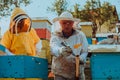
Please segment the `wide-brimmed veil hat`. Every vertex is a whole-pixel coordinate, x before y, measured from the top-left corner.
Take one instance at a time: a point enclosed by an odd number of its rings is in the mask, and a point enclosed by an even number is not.
[[[53,23],[54,22],[62,20],[71,20],[77,22],[81,21],[79,20],[81,19],[73,18],[73,16],[70,12],[66,11],[62,13],[61,14],[61,15],[53,19]]]

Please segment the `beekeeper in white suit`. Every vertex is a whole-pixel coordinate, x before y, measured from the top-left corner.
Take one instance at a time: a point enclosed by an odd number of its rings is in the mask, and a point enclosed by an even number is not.
[[[71,13],[66,11],[67,12],[63,12],[60,16],[53,19],[53,21],[54,23],[58,21],[60,25],[61,29],[58,29],[60,30],[53,33],[50,41],[51,53],[53,56],[52,66],[52,70],[55,76],[54,80],[75,80],[75,71],[76,73],[75,66],[75,56],[78,55],[79,55],[80,63],[84,63],[83,64],[80,64],[80,76],[79,80],[85,80],[84,69],[84,64],[86,62],[86,58],[88,54],[88,43],[86,37],[83,32],[76,30],[73,26],[76,21],[79,21],[79,19],[73,18],[72,14]]]

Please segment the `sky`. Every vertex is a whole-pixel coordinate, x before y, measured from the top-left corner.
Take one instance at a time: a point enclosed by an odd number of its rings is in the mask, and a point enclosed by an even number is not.
[[[51,22],[53,18],[57,17],[57,15],[55,13],[47,11],[47,8],[51,6],[54,1],[55,0],[30,0],[32,1],[31,4],[26,7],[22,6],[21,8],[31,17],[47,17]],[[1,34],[3,35],[5,31],[9,28],[9,23],[10,17],[4,17],[0,20]],[[77,3],[80,4],[80,7],[83,8],[83,4],[84,6],[86,0],[67,0],[68,4],[69,4],[67,8],[69,9],[73,9],[73,5]],[[120,15],[120,0],[99,0],[103,3],[105,1],[109,2],[113,5],[115,5],[118,13]],[[119,15],[119,20],[120,18],[120,17]]]

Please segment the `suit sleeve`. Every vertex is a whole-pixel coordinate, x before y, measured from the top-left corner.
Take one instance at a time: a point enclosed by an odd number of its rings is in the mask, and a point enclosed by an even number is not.
[[[82,43],[83,41],[82,45],[83,43],[82,48],[80,58],[81,61],[85,62],[86,60],[86,58],[88,54],[88,44],[87,39],[84,33],[80,33],[82,34]]]
[[[59,56],[60,54],[61,47],[60,43],[60,39],[59,41],[58,37],[54,36],[53,35],[50,41],[51,54],[55,56]]]
[[[0,45],[1,44],[7,48],[9,50],[11,46],[12,42],[12,35],[8,30],[7,33],[6,31],[2,37],[1,41]]]
[[[32,36],[34,40],[34,43],[37,44],[40,40],[40,39],[35,30],[32,28],[31,30]]]

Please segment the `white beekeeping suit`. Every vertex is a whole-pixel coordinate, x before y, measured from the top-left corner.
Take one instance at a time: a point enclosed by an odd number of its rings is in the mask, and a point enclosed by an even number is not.
[[[73,79],[74,76],[75,78],[75,55],[79,55],[80,61],[82,63],[84,63],[81,65],[80,66],[80,77],[83,78],[79,80],[85,80],[84,69],[84,64],[86,62],[86,58],[88,54],[88,44],[85,34],[83,32],[79,31],[74,28],[73,27],[73,32],[71,36],[67,38],[63,35],[62,30],[59,30],[53,33],[51,37],[50,44],[51,49],[51,53],[53,56],[52,66],[52,70],[55,75],[57,75],[67,78],[71,80]],[[63,51],[65,51],[64,49],[65,45],[64,47],[62,43],[64,42],[68,45],[69,45],[70,48],[69,49],[71,49],[70,51],[72,50],[72,52],[70,52],[71,54],[69,55],[63,55],[66,54],[66,52]],[[77,48],[75,48],[75,46],[80,46]],[[69,50],[68,50],[67,54],[68,52],[69,54]]]

